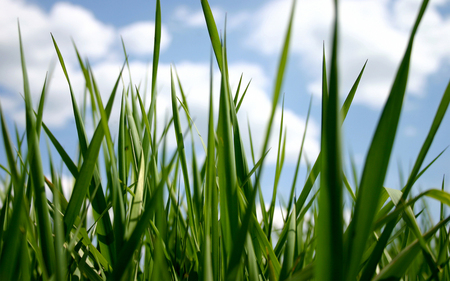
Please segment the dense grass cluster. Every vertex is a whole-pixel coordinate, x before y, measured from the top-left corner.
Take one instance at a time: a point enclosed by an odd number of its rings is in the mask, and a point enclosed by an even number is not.
[[[36,111],[32,106],[23,46],[20,41],[26,111],[26,132],[16,132],[16,140],[12,139],[1,108],[2,135],[7,163],[1,166],[6,173],[1,192],[0,231],[0,280],[295,280],[450,280],[448,217],[444,217],[444,205],[450,205],[450,194],[442,190],[431,189],[413,197],[410,192],[416,181],[431,164],[423,162],[450,102],[450,88],[446,88],[426,138],[402,191],[383,187],[404,99],[414,38],[428,2],[423,2],[411,33],[405,53],[392,84],[392,88],[377,125],[358,184],[351,187],[341,165],[340,130],[356,92],[364,67],[340,109],[338,95],[338,6],[336,0],[331,58],[328,70],[323,56],[321,152],[309,170],[302,187],[297,181],[302,149],[299,154],[283,226],[276,239],[272,237],[277,187],[276,179],[270,206],[265,206],[260,183],[286,65],[295,5],[294,1],[275,79],[272,106],[259,158],[255,155],[252,142],[251,156],[246,154],[237,115],[246,91],[240,84],[233,94],[229,85],[225,34],[220,37],[207,0],[201,2],[215,58],[211,63],[211,82],[213,64],[217,64],[221,75],[220,100],[213,100],[212,81],[209,99],[208,135],[200,139],[206,154],[205,160],[199,161],[193,144],[191,159],[186,156],[185,148],[186,138],[197,137],[181,83],[175,71],[171,73],[172,116],[160,134],[156,127],[156,90],[161,30],[160,0],[156,0],[155,35],[151,83],[151,100],[149,108],[144,107],[139,87],[131,85],[120,90],[121,73],[108,100],[102,101],[92,69],[75,48],[90,99],[95,130],[91,138],[87,138],[84,109],[79,109],[62,56],[55,41],[54,46],[69,86],[79,147],[77,160],[72,159],[42,120],[46,91],[45,85]],[[75,181],[70,198],[64,197],[61,179],[49,154],[50,176],[45,176],[39,146],[42,131],[50,141]],[[426,196],[441,203],[441,219],[436,225],[425,225],[429,232],[423,233],[417,220],[426,213],[413,213],[415,203]],[[118,132],[111,132],[108,122],[116,96],[121,103]],[[280,176],[283,165],[286,139],[280,130],[275,178]],[[349,224],[343,223],[344,196],[349,193],[351,212]],[[166,140],[173,127],[178,148],[173,152],[166,148]],[[88,208],[92,208],[94,224],[87,225]],[[218,120],[214,120],[213,103],[219,103]],[[182,128],[180,119],[187,119],[188,128]],[[50,189],[54,196],[47,198],[45,187]],[[320,187],[318,193],[312,189],[316,182]],[[299,197],[295,197],[295,189],[301,190]],[[304,219],[308,213],[313,220]]]

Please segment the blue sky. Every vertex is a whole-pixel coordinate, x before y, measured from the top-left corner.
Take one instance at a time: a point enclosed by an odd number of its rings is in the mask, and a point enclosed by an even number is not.
[[[23,90],[18,47],[17,18],[20,22],[33,97],[36,103],[46,74],[56,58],[50,35],[51,31],[63,53],[77,97],[81,100],[83,89],[83,78],[77,64],[71,40],[73,38],[82,55],[91,61],[103,96],[108,97],[124,59],[119,37],[123,38],[129,54],[133,83],[137,84],[144,80],[152,54],[155,1],[42,1],[34,0],[24,1],[0,0],[0,102],[11,126],[16,122],[21,129],[24,125],[24,110],[20,94]],[[349,154],[353,156],[360,172],[382,107],[386,99],[398,64],[406,47],[406,41],[417,12],[420,1],[410,0],[341,0],[340,90],[342,100],[367,59],[368,64],[343,130],[345,163],[349,164]],[[244,74],[244,82],[252,81],[239,117],[242,124],[250,123],[254,141],[258,144],[264,132],[270,105],[274,76],[291,4],[291,0],[214,1],[210,2],[219,29],[223,30],[224,17],[227,13],[227,34],[231,79],[231,84],[235,88],[240,75]],[[398,168],[407,176],[426,135],[450,76],[450,32],[449,1],[431,1],[418,34],[413,53],[408,89],[388,176],[385,185],[394,188],[400,188]],[[309,100],[313,97],[312,117],[308,127],[305,151],[309,160],[314,161],[320,147],[320,86],[322,43],[329,49],[332,4],[330,0],[303,1],[298,0],[290,57],[283,91],[285,95],[285,122],[287,129],[287,164],[279,190],[283,198],[287,197],[304,126]],[[170,110],[170,81],[169,70],[171,62],[175,65],[188,96],[188,101],[199,129],[206,136],[206,125],[210,48],[208,36],[199,1],[170,0],[161,2],[163,30],[158,86],[158,109],[161,122]],[[74,127],[67,84],[63,77],[60,67],[56,65],[43,119],[71,153],[76,154]],[[415,190],[440,187],[443,176],[450,171],[450,152],[446,152],[420,180]],[[427,158],[428,163],[450,144],[450,117],[446,116]],[[274,140],[266,173],[272,174],[276,153],[276,143]],[[270,200],[272,183],[269,175],[264,190],[266,200]],[[118,116],[117,110],[111,122],[113,127]],[[4,155],[0,154],[1,164],[5,164]],[[216,79],[216,89],[220,81]]]

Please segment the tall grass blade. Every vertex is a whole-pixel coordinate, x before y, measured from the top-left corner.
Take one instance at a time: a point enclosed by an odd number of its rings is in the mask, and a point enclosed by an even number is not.
[[[66,279],[67,270],[66,253],[64,246],[64,240],[65,242],[62,214],[60,210],[60,197],[54,194],[53,198],[54,202],[54,222],[55,242],[55,246],[56,254],[55,252],[56,264],[56,273],[57,279],[62,280]]]
[[[304,185],[300,195],[296,202],[296,209],[298,213],[303,207],[319,174],[320,174],[321,168],[322,155],[320,152],[313,166],[308,175],[307,180]],[[343,105],[341,108],[341,122],[344,122],[354,97],[359,84],[361,78],[365,68],[365,65],[364,65],[345,100]],[[322,76],[327,77],[323,74]],[[325,61],[322,63],[325,64]]]
[[[223,63],[222,50],[222,46],[217,28],[211,9],[209,5],[208,0],[201,0],[201,3],[209,35],[215,56],[219,67],[220,71],[223,71]]]
[[[407,84],[409,68],[413,43],[416,32],[428,2],[424,0],[421,7],[413,29],[411,33],[407,48],[398,70],[387,101],[385,105],[370,146],[366,159],[357,197],[353,219],[349,227],[345,260],[348,265],[348,269],[346,275],[346,280],[354,280],[360,269],[360,262],[368,238],[370,234],[375,215],[377,205],[388,166],[399,120]],[[365,275],[365,278],[370,278],[375,268],[374,258],[371,265],[366,268],[369,275]],[[383,246],[380,247],[376,252],[378,257],[380,257]]]
[[[76,217],[78,214],[82,204],[95,170],[95,167],[99,153],[101,144],[105,134],[105,129],[102,121],[97,127],[92,138],[86,153],[84,157],[84,161],[82,165],[77,179],[76,179],[71,198],[70,198],[68,207],[64,216],[64,220],[67,231],[66,236],[69,234]],[[103,121],[106,123],[112,107],[115,96],[118,83],[118,79],[107,104],[108,116],[104,113],[106,120]],[[120,76],[122,72],[120,72],[119,79]]]
[[[26,126],[28,150],[30,161],[29,165],[31,181],[34,193],[34,205],[37,217],[37,222],[39,235],[38,235],[40,244],[45,260],[47,270],[50,276],[55,270],[55,253],[48,207],[45,191],[44,176],[40,153],[39,142],[36,130],[36,121],[32,104],[24,53],[20,29],[19,26],[20,57],[21,56],[22,69],[26,110]]]
[[[287,239],[285,247],[282,266],[279,280],[283,280],[287,279],[292,271],[294,263],[295,237],[296,239],[296,215],[295,204],[292,211],[285,225],[288,230]]]
[[[188,175],[187,162],[186,158],[184,145],[183,134],[181,130],[181,126],[178,111],[176,93],[173,75],[171,69],[171,89],[172,107],[172,111],[174,122],[174,126],[176,137],[178,152],[180,158],[183,177],[184,179],[184,185],[188,207],[189,225],[191,229],[194,243],[196,249],[199,250],[198,237],[197,239],[198,234],[196,220],[193,210],[194,210],[191,193],[189,180]]]
[[[343,248],[343,202],[342,195],[343,191],[342,180],[342,171],[340,139],[340,115],[338,109],[339,100],[338,91],[338,62],[337,62],[339,30],[338,5],[335,0],[334,29],[328,93],[324,84],[324,91],[322,95],[322,135],[321,139],[322,167],[320,182],[319,207],[319,214],[317,224],[317,242],[316,275],[318,280],[342,280],[344,273]]]
[[[225,65],[222,70],[220,98],[219,105],[219,112],[217,133],[218,143],[217,147],[218,157],[218,170],[220,198],[221,229],[223,234],[224,250],[226,255],[230,259],[233,246],[233,241],[238,238],[237,234],[239,223],[238,216],[238,209],[236,205],[237,197],[236,167],[234,145],[230,120],[230,94],[228,84],[227,70]],[[222,47],[222,62],[225,58],[225,51]],[[231,260],[226,260],[225,262],[226,266]],[[240,237],[245,239],[245,235]]]

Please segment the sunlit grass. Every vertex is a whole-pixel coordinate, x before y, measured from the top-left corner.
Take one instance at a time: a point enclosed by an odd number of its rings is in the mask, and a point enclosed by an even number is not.
[[[175,66],[171,66],[171,115],[162,129],[157,129],[157,81],[161,30],[161,3],[156,0],[155,33],[149,108],[145,108],[141,89],[132,84],[119,88],[123,69],[130,68],[126,59],[107,101],[102,100],[94,73],[75,48],[89,98],[95,127],[91,139],[86,132],[86,105],[80,110],[57,42],[53,39],[55,50],[69,87],[79,153],[74,161],[42,120],[47,86],[45,80],[38,108],[33,108],[28,81],[24,46],[20,43],[27,128],[22,134],[16,129],[13,140],[0,106],[2,134],[6,158],[1,167],[6,173],[2,180],[0,222],[0,280],[320,280],[450,280],[447,223],[450,218],[444,216],[445,205],[450,206],[450,194],[443,190],[429,189],[414,197],[411,192],[415,182],[435,162],[423,163],[450,102],[450,86],[445,90],[431,126],[403,189],[397,190],[383,186],[403,105],[415,34],[429,1],[423,1],[387,100],[376,127],[365,161],[361,178],[346,174],[343,169],[340,130],[356,94],[365,64],[340,108],[339,98],[339,14],[336,0],[331,56],[328,63],[323,50],[321,152],[308,170],[306,181],[302,185],[298,179],[305,136],[298,140],[300,150],[288,200],[285,204],[285,219],[274,238],[274,225],[278,182],[284,166],[286,139],[282,113],[279,132],[273,131],[276,110],[282,104],[281,93],[288,56],[295,7],[293,3],[275,77],[271,108],[259,155],[252,141],[251,127],[239,124],[237,114],[249,86],[239,85],[234,93],[230,88],[225,34],[219,34],[207,0],[201,0],[213,52],[210,69],[208,132],[204,137],[198,134]],[[48,139],[74,180],[72,196],[65,197],[61,183],[62,174],[57,173],[50,149],[48,153],[50,176],[44,177],[44,157],[39,149],[39,140],[44,137]],[[272,199],[264,198],[260,189],[263,173],[272,172],[264,165],[269,146],[269,137],[278,135],[277,155]],[[425,234],[421,224],[429,221],[426,210],[414,214],[414,204],[426,197],[441,203],[440,220],[435,226],[427,222]],[[119,125],[116,132],[108,123],[116,99],[120,101]],[[220,69],[220,99],[213,100],[213,65]],[[249,130],[251,152],[247,151],[241,130]],[[168,137],[176,140],[176,149],[172,151],[167,146]],[[206,158],[196,151],[195,142],[201,142]],[[93,226],[87,224],[88,208],[92,208]],[[343,209],[346,196],[350,201],[350,210]],[[357,186],[351,186],[347,177],[356,178]],[[343,220],[346,212],[351,213],[348,223]],[[53,195],[49,199],[45,192],[47,186]],[[190,143],[192,153],[185,153]],[[295,190],[302,190],[297,198]]]

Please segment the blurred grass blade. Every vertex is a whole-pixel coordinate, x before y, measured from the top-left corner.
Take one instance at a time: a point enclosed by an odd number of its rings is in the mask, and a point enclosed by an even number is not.
[[[285,225],[285,228],[288,228],[287,241],[285,247],[282,266],[279,280],[284,280],[288,278],[292,270],[294,263],[294,251],[295,247],[296,227],[296,210],[294,205],[292,212],[289,217]]]
[[[2,109],[0,104],[0,115],[4,145],[12,182],[6,193],[7,199],[1,203],[3,203],[1,212],[2,216],[1,232],[5,231],[5,234],[1,233],[2,245],[0,255],[0,275],[1,279],[9,280],[13,279],[14,270],[19,262],[20,246],[22,236],[27,234],[27,228],[25,222],[24,205],[24,193],[25,187],[23,183],[25,177],[21,177],[15,163],[15,160],[13,154],[13,147]],[[12,203],[12,212],[11,217],[7,218],[10,221],[4,231],[4,226],[6,211],[9,209],[8,198],[12,198],[11,189],[14,189],[14,199]],[[46,270],[44,266],[44,276],[46,276]]]
[[[322,97],[322,133],[321,140],[322,168],[320,181],[319,208],[319,214],[317,224],[317,244],[315,276],[319,280],[342,280],[344,275],[343,244],[343,202],[342,169],[340,139],[340,115],[338,109],[339,100],[338,89],[338,65],[337,58],[338,52],[339,28],[338,7],[336,0],[334,16],[332,55],[331,59],[329,85],[328,92],[325,82]],[[323,80],[327,79],[325,70]]]
[[[304,145],[305,142],[307,129],[308,127],[312,104],[312,97],[311,97],[306,118],[304,131],[303,133],[302,142],[301,142],[298,156],[293,180],[292,182],[290,195],[288,203],[287,212],[288,213],[290,213],[293,204],[295,206],[296,199],[295,201],[294,199],[294,195],[296,188],[297,179],[301,161]]]
[[[322,156],[320,152],[313,166],[313,167],[309,173],[307,180],[304,185],[300,195],[296,202],[296,209],[298,213],[303,207],[304,203],[305,203],[312,188],[321,170],[321,162]],[[349,109],[351,105],[357,89],[361,78],[365,68],[365,65],[364,65],[345,100],[343,105],[341,108],[341,115],[342,119],[341,122],[345,122],[344,121],[347,115]],[[323,74],[322,76],[326,77],[327,76]],[[325,64],[325,61],[322,63]]]
[[[55,253],[48,207],[45,191],[44,176],[41,158],[38,138],[36,130],[36,122],[31,97],[23,47],[21,36],[20,27],[19,28],[20,56],[21,56],[24,90],[26,111],[26,126],[28,150],[30,161],[29,165],[30,171],[30,175],[34,193],[34,204],[37,217],[37,222],[39,234],[39,242],[43,252],[47,270],[49,275],[52,275],[55,270]]]

